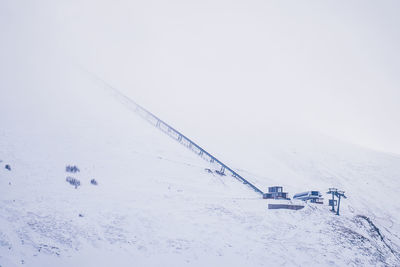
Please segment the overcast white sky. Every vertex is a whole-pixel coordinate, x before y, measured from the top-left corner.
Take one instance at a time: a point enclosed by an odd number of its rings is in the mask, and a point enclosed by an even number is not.
[[[267,132],[281,124],[295,125],[328,134],[346,141],[379,150],[400,153],[400,74],[400,28],[400,1],[277,1],[255,0],[228,1],[222,0],[204,1],[81,1],[45,1],[1,0],[0,5],[0,69],[4,76],[14,72],[21,79],[33,69],[39,68],[46,57],[59,57],[58,64],[62,65],[64,61],[75,62],[96,73],[149,109],[206,147],[205,140],[219,141],[226,134],[239,138]],[[11,88],[0,88],[2,94]]]

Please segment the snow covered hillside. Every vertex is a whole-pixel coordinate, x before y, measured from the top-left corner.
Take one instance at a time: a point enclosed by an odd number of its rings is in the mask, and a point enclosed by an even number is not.
[[[300,211],[267,209],[267,202],[256,193],[230,176],[221,176],[204,170],[212,166],[153,127],[128,109],[83,73],[69,72],[58,76],[39,71],[30,77],[5,79],[1,81],[0,118],[0,266],[268,266],[400,266],[400,201],[397,200],[400,186],[400,157],[368,150],[323,137],[293,132],[265,134],[265,139],[270,142],[258,147],[243,143],[239,154],[231,150],[229,144],[217,155],[266,192],[267,186],[282,185],[291,194],[308,190],[326,191],[330,187],[337,187],[346,191],[348,198],[342,202],[340,217],[332,214],[327,205],[308,205]],[[80,184],[77,188],[66,181],[67,176],[79,180]],[[66,172],[66,165],[77,166],[80,172]],[[90,183],[93,178],[98,185]]]

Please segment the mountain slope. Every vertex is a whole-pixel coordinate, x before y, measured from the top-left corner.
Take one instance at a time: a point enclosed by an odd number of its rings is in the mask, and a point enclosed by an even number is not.
[[[266,201],[247,187],[228,176],[223,177],[204,171],[211,166],[138,117],[83,74],[75,72],[56,72],[51,75],[40,71],[23,82],[11,77],[3,82],[3,96],[0,103],[0,137],[0,266],[111,266],[206,266],[241,266],[368,265],[395,266],[400,264],[399,248],[400,244],[399,203],[393,200],[399,188],[400,158],[348,145],[323,137],[311,137],[304,133],[268,134],[269,143],[263,145],[263,149],[243,144],[243,154],[253,155],[251,160],[243,159],[228,149],[219,152],[247,178],[264,189],[269,185],[281,184],[292,193],[312,189],[324,190],[331,186],[343,188],[350,196],[343,203],[340,217],[333,215],[327,206],[308,205],[301,211],[268,210]],[[78,189],[66,182],[67,176],[80,180]],[[66,165],[77,165],[81,172],[73,173],[66,172]],[[11,165],[11,171],[4,169],[5,164]],[[97,180],[98,185],[91,185],[91,179]]]

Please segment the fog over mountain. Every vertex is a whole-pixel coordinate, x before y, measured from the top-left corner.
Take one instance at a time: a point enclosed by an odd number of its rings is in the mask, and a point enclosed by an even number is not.
[[[39,68],[45,56],[64,58],[58,64],[65,65],[65,58],[98,74],[153,111],[166,117],[202,140],[214,143],[219,141],[208,133],[208,127],[224,128],[238,139],[242,137],[234,123],[237,119],[255,131],[269,131],[271,122],[300,125],[349,142],[384,151],[400,153],[400,144],[398,138],[400,121],[398,109],[399,89],[399,55],[397,48],[400,44],[398,9],[398,1],[354,1],[347,3],[332,1],[319,2],[277,1],[97,1],[3,1],[1,5],[2,53],[2,69],[10,70],[11,65],[15,66],[20,74],[31,73],[30,68]],[[1,71],[4,76],[10,75],[5,71]]]
[[[399,67],[400,21],[397,15],[400,5],[397,1],[323,1],[75,1],[5,1],[0,5],[0,266],[159,266],[161,262],[166,266],[396,266],[400,265],[400,206],[395,197],[399,193],[400,157]],[[227,165],[235,172],[264,192],[271,186],[281,185],[291,198],[297,193],[316,189],[323,194],[324,204],[301,203],[305,207],[299,211],[267,209],[272,200],[267,200],[228,172],[221,176],[219,163],[204,160],[181,145],[183,137],[171,138],[136,114],[134,107],[118,95],[123,94],[155,114]],[[340,217],[329,211],[327,190],[332,187],[345,191],[347,198],[342,200]],[[284,201],[296,206],[299,202],[292,199]]]

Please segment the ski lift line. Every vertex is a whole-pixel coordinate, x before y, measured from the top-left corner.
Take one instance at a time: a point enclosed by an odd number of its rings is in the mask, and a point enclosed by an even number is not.
[[[265,193],[251,183],[229,167],[223,163],[204,149],[198,145],[193,141],[171,126],[143,107],[128,97],[105,81],[96,75],[87,71],[89,73],[97,80],[99,81],[108,88],[120,99],[132,110],[154,126],[180,143],[184,145],[184,140],[189,144],[188,148],[195,152],[204,159],[204,155],[209,158],[209,162],[218,164],[224,169],[231,173],[233,177],[239,180],[251,188],[256,192],[262,195]],[[194,151],[193,148],[194,147],[199,151]],[[133,105],[134,109],[129,105]],[[171,135],[175,133],[175,136]]]

